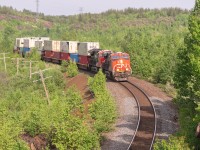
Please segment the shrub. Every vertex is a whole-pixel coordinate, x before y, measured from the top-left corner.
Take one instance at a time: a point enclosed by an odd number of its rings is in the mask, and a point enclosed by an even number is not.
[[[73,116],[68,116],[68,117],[67,121],[55,125],[55,129],[52,134],[52,144],[56,146],[56,148],[60,149],[61,150],[69,149],[86,150],[99,148],[99,146],[98,137],[96,133],[92,132],[86,124],[80,119]]]
[[[116,116],[116,107],[114,102],[109,93],[107,92],[106,87],[106,80],[105,76],[102,72],[101,69],[95,76],[94,78],[89,78],[88,83],[89,81],[89,86],[92,91],[95,95],[96,101],[92,103],[90,107],[89,106],[89,111],[92,118],[95,120],[94,125],[94,126],[98,133],[104,132],[109,130],[111,125],[115,120]]]
[[[0,125],[0,149],[5,150],[28,150],[28,146],[25,145],[25,142],[24,142],[17,137],[22,133],[22,128],[19,127],[16,123],[11,120],[13,119],[9,120],[7,119],[9,118],[1,118]]]
[[[94,78],[89,77],[88,83],[89,85],[90,90],[93,92],[94,92],[95,96],[96,96],[100,95],[104,93],[106,89],[106,78],[101,69],[100,69],[98,73],[94,76]]]
[[[191,149],[189,147],[185,142],[183,137],[178,137],[180,138],[176,137],[172,137],[174,136],[170,137],[168,141],[164,140],[160,141],[156,141],[156,143],[154,145],[154,150],[187,150]]]
[[[70,63],[66,61],[62,61],[61,66],[61,72],[63,73],[67,72],[67,68],[69,64]]]
[[[68,66],[67,69],[67,74],[69,77],[73,77],[77,75],[78,75],[78,68],[75,62],[70,61]]]

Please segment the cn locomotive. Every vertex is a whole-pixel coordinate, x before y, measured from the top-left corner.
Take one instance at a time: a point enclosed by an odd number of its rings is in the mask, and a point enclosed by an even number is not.
[[[106,75],[108,77],[115,80],[116,81],[127,81],[129,76],[132,74],[132,71],[130,63],[130,58],[129,54],[122,52],[115,52],[110,50],[106,50],[100,49],[99,42],[89,42],[67,41],[62,41],[46,40],[46,38],[41,38],[45,40],[43,40],[42,41],[40,37],[40,47],[39,47],[41,54],[41,60],[47,61],[49,62],[60,63],[63,61],[69,61],[71,60],[75,62],[79,68],[85,69],[94,72],[98,72],[99,69],[103,69],[102,70]],[[26,39],[28,38],[22,38],[22,42],[21,43],[24,41],[33,43],[33,39],[29,40]],[[23,46],[22,51],[27,49],[28,48],[24,47]],[[39,42],[36,40],[35,43]],[[34,38],[35,39],[39,39],[38,38]],[[26,44],[29,45],[31,44]]]
[[[108,77],[113,79],[117,81],[127,81],[128,77],[130,76],[132,72],[130,64],[130,58],[128,54],[126,53],[118,52],[114,52],[109,50],[93,49],[91,50],[90,51],[91,55],[89,58],[89,62],[88,67],[89,65],[89,70],[96,71],[97,71],[101,68],[106,75]]]

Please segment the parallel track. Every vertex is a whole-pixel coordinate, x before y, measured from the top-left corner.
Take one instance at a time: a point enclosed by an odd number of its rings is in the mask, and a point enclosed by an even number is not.
[[[156,116],[155,109],[147,95],[144,91],[134,84],[129,81],[127,82],[120,82],[121,86],[122,85],[131,92],[135,99],[136,99],[138,107],[138,122],[136,130],[131,143],[128,148],[128,150],[148,150],[152,149],[153,144],[155,136],[156,130]]]

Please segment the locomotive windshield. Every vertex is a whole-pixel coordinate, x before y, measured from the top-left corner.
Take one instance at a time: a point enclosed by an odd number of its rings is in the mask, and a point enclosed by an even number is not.
[[[121,58],[125,59],[129,59],[129,55],[122,55]]]
[[[112,56],[113,61],[114,60],[121,59],[127,59],[128,60],[129,59],[129,55],[125,55],[119,56],[120,55],[116,55]]]
[[[112,59],[117,60],[115,59],[120,59],[120,56],[116,55],[112,56]]]

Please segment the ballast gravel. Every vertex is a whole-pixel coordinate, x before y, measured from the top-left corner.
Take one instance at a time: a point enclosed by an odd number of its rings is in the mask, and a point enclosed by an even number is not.
[[[134,133],[137,126],[138,113],[137,109],[137,105],[135,100],[131,94],[122,86],[119,84],[115,82],[107,82],[107,87],[115,100],[116,100],[117,109],[118,113],[118,117],[116,123],[113,128],[113,131],[104,134],[105,138],[105,141],[104,141],[102,146],[101,147],[102,150],[126,150],[131,142],[133,138]]]
[[[107,87],[110,92],[113,96],[117,106],[118,112],[118,117],[116,123],[113,128],[113,131],[112,131],[108,133],[104,134],[105,139],[101,146],[101,150],[127,150],[128,147],[133,137],[135,130],[136,130],[138,113],[137,109],[137,105],[134,99],[131,95],[126,89],[116,82],[108,81],[107,83]],[[177,109],[174,105],[172,101],[172,98],[170,97],[159,88],[152,84],[146,81],[138,79],[134,77],[129,78],[129,80],[133,82],[144,90],[150,98],[155,108],[157,119],[157,126],[156,139],[166,139],[171,135],[178,131],[179,126],[178,125],[178,118]]]

